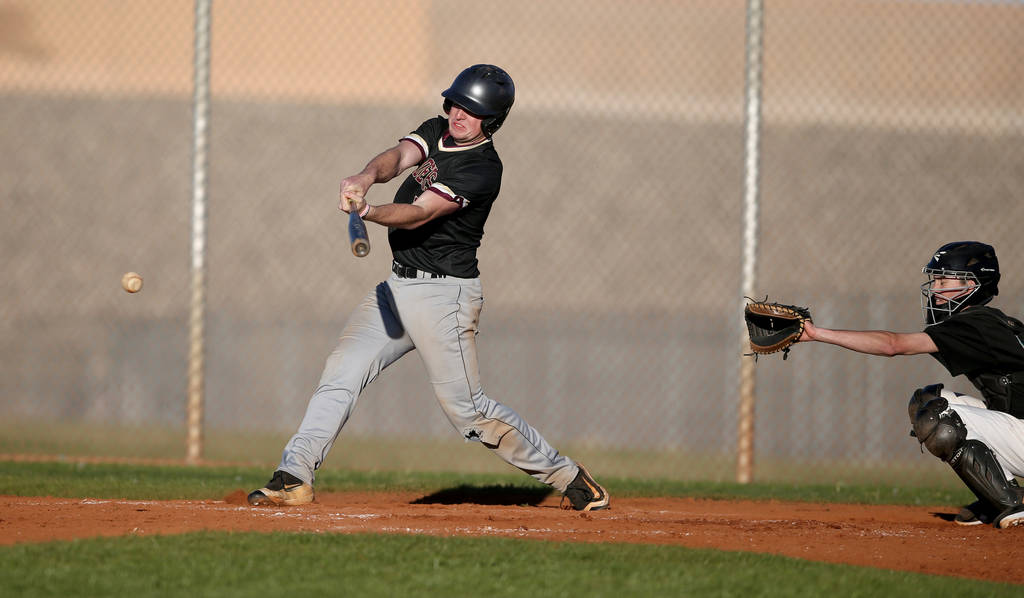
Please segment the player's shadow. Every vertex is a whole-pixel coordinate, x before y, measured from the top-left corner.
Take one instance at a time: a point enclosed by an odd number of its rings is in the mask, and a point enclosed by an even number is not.
[[[932,516],[948,522],[953,522],[956,516],[957,515],[953,513],[949,513],[935,512],[934,511],[930,513]]]
[[[532,488],[515,486],[491,485],[485,486],[461,485],[456,487],[443,489],[412,501],[411,504],[464,504],[522,506],[537,506],[553,493],[553,489],[545,487]]]

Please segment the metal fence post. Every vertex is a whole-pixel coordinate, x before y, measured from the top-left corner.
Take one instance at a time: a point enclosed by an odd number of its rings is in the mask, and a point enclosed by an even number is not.
[[[207,163],[207,138],[209,119],[210,41],[210,16],[211,0],[196,0],[195,10],[194,103],[194,119],[191,252],[191,289],[189,331],[186,463],[199,463],[203,453],[204,349],[205,299],[205,258]]]
[[[745,165],[744,198],[745,209],[743,246],[742,283],[742,296],[753,297],[755,287],[758,232],[758,191],[761,96],[763,5],[762,0],[747,0],[747,19],[745,103]],[[754,360],[741,356],[745,350],[741,349],[739,410],[738,414],[737,479],[738,483],[749,483],[753,477],[754,439],[755,378]],[[747,332],[744,324],[741,328],[741,347],[747,347]]]

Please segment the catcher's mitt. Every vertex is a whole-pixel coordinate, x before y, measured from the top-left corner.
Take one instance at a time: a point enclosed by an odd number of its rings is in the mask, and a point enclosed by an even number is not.
[[[751,350],[754,356],[782,351],[784,360],[787,356],[791,345],[798,341],[803,332],[806,320],[811,320],[811,314],[807,308],[770,302],[750,300],[745,307],[744,316],[748,330]]]

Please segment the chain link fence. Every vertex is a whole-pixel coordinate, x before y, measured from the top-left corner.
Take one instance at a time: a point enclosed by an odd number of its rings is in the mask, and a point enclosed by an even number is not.
[[[372,254],[359,261],[349,253],[345,216],[337,210],[337,183],[441,108],[440,93],[463,67],[483,61],[503,66],[517,82],[517,105],[495,141],[506,170],[480,255],[486,302],[478,343],[487,394],[519,411],[555,445],[601,474],[732,480],[736,460],[744,161],[745,3],[698,0],[683,2],[398,0],[213,1],[208,210],[205,458],[273,465],[300,417],[351,308],[390,271],[385,229],[371,227]],[[0,453],[169,458],[183,457],[188,336],[193,7],[191,2],[34,0],[0,2],[0,91],[3,278],[0,308]],[[920,330],[919,270],[939,244],[964,238],[990,242],[1000,254],[1004,276],[998,306],[1024,313],[1024,239],[1014,228],[1024,220],[1024,81],[1024,5],[1017,2],[765,1],[758,291],[774,299],[809,305],[824,327]],[[936,381],[967,390],[927,356],[886,360],[814,344],[757,364],[755,479],[932,482],[942,467],[908,438],[905,406],[914,388]],[[325,468],[505,471],[507,466],[451,430],[413,353],[367,388]],[[117,283],[128,269],[144,275],[144,290],[128,296]],[[370,190],[371,203],[389,202],[400,180]]]

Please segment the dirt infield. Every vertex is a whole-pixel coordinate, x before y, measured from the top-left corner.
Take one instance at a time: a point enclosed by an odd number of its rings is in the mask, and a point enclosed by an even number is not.
[[[560,510],[557,498],[547,497],[514,505],[475,504],[471,497],[453,500],[442,495],[430,497],[406,493],[340,493],[319,495],[314,505],[286,508],[252,508],[244,503],[245,494],[241,489],[217,501],[154,501],[0,496],[0,545],[103,536],[170,534],[201,530],[250,531],[299,531],[319,533],[398,533],[449,536],[499,536],[541,540],[643,543],[770,553],[811,560],[1024,584],[1024,569],[1019,566],[1024,553],[1024,528],[1000,530],[988,526],[960,527],[950,522],[955,511],[949,508],[651,498],[617,499],[612,509],[588,514]]]

